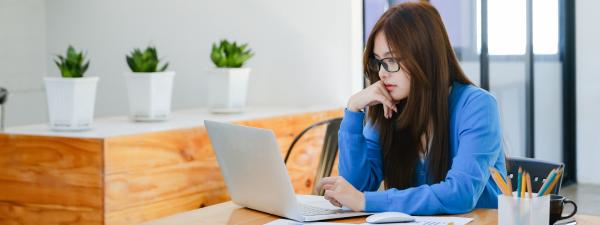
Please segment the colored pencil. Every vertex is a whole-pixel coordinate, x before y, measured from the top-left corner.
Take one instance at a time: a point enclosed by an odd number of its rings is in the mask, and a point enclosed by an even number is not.
[[[525,178],[527,186],[527,190],[526,194],[529,198],[533,198],[533,187],[531,185],[531,174],[527,173],[525,176]]]
[[[517,189],[517,196],[520,197],[522,188],[522,173],[523,171],[521,167],[519,167],[518,172]]]
[[[543,185],[547,180],[550,176],[554,170],[554,169],[550,171],[549,171],[547,175],[545,180],[543,180],[543,182],[542,187]]]
[[[499,179],[497,175],[493,172],[491,172],[491,174],[492,178],[502,193],[503,195],[507,195],[505,187],[503,186],[501,181]]]
[[[507,184],[508,188],[509,196],[512,196],[513,191],[511,178],[507,176]]]
[[[544,195],[550,194],[553,190],[560,179],[560,178],[562,174],[562,170],[559,170],[556,175],[555,179],[552,182],[548,188],[544,193]]]
[[[550,172],[549,170],[549,172],[545,178],[546,179],[542,179],[542,186],[541,184],[540,189],[544,186],[550,177],[554,170],[553,168]],[[539,195],[539,190],[538,193]]]
[[[519,197],[522,198],[526,197],[525,196],[526,188],[526,176],[527,172],[523,171],[522,175],[521,184],[521,192],[519,193]]]
[[[546,191],[549,187],[550,185],[554,180],[556,176],[556,169],[553,169],[550,173],[550,175],[546,180],[542,186],[539,192],[538,191],[538,196],[543,196]]]
[[[533,198],[532,193],[531,177],[529,173],[527,173],[527,188],[529,196],[529,198]]]
[[[508,189],[506,184],[500,175],[495,169],[490,167],[489,169],[491,174],[492,178],[503,194],[504,195],[509,196],[509,194]]]

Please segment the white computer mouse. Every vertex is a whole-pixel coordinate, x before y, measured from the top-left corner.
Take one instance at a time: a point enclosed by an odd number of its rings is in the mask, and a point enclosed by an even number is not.
[[[399,212],[383,212],[381,213],[374,214],[372,215],[367,217],[366,220],[367,223],[375,224],[384,223],[394,223],[407,222],[411,222],[415,221],[415,218],[407,214]]]

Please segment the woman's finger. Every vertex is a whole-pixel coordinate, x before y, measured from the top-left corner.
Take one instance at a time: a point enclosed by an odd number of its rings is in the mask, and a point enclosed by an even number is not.
[[[331,204],[337,207],[342,207],[342,206],[338,201],[334,199],[329,199],[331,200],[328,200]]]
[[[335,185],[333,184],[326,184],[322,186],[322,190],[333,190],[335,189]]]
[[[386,106],[392,109],[396,108],[395,107],[391,101],[386,99],[386,98],[381,95],[377,95],[376,97],[375,95],[375,100],[379,101],[380,102]]]
[[[388,118],[388,112],[389,108],[386,103],[385,105],[383,98],[384,99],[386,98],[378,92],[380,91],[375,91],[373,99],[373,104],[370,105],[382,104],[383,108],[383,113],[385,118]]]
[[[388,113],[389,115],[388,111],[388,108],[384,105],[383,104],[384,117],[387,118],[388,118]]]
[[[381,85],[377,85],[378,89],[383,96],[391,102],[393,102],[393,99],[390,93],[388,92],[383,83],[379,84]],[[389,110],[393,110],[393,111],[397,112],[395,105],[391,104],[395,107],[391,108],[389,108]],[[391,111],[388,113],[392,114],[392,112]]]
[[[329,201],[331,201],[335,199],[330,198],[332,197],[324,196],[324,200],[325,199]]]
[[[390,118],[390,111],[389,107],[384,104],[382,104],[384,112],[384,117],[386,118]]]
[[[375,100],[379,101],[380,103],[384,104],[388,107],[392,109],[395,109],[396,107],[391,100],[387,99],[383,94],[379,93],[378,92],[375,96]]]
[[[385,97],[389,100],[392,101],[393,99],[390,94],[385,87],[385,84],[381,83],[382,84],[377,85],[378,89],[381,93]]]
[[[335,199],[330,197],[325,197],[325,199],[329,201],[332,205],[339,207],[341,207],[341,203]]]
[[[326,199],[327,199],[334,205],[338,207],[339,207],[343,206],[336,200],[335,196],[335,192],[331,190],[326,190],[324,195]]]
[[[331,200],[330,203],[335,206],[338,207],[342,207],[341,202],[340,204],[337,200],[333,199],[335,200]]]
[[[324,185],[329,184],[335,184],[337,177],[323,177],[317,184],[317,191],[319,191],[320,192],[323,188]]]

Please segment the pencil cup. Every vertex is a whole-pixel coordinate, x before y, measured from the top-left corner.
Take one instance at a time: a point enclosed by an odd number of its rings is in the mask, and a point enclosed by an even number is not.
[[[549,225],[550,209],[550,198],[548,195],[539,197],[529,198],[517,198],[515,193],[513,196],[498,195],[498,224],[507,225]]]

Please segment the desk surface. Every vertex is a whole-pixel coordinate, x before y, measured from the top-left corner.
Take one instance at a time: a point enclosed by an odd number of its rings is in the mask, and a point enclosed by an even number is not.
[[[204,119],[231,122],[245,120],[252,120],[271,117],[311,112],[317,112],[344,108],[341,106],[322,105],[318,106],[273,107],[248,107],[243,113],[233,114],[211,114],[207,108],[185,110],[172,112],[168,120],[160,122],[135,122],[126,116],[122,116],[103,118],[95,118],[91,130],[85,131],[54,131],[49,128],[48,124],[38,124],[13,127],[8,127],[4,133],[11,134],[29,135],[50,136],[83,138],[105,138],[117,136],[162,131],[203,126]]]
[[[193,225],[201,224],[222,225],[261,225],[279,218],[275,216],[241,207],[231,202],[227,202],[219,204],[183,213],[144,223],[143,225]],[[497,211],[494,209],[478,209],[470,213],[455,216],[467,217],[474,218],[473,222],[469,223],[471,225],[493,225],[497,224]],[[600,224],[600,217],[596,216],[576,215],[577,225],[584,225]],[[354,218],[335,220],[335,222],[354,223],[365,223],[365,217]]]

